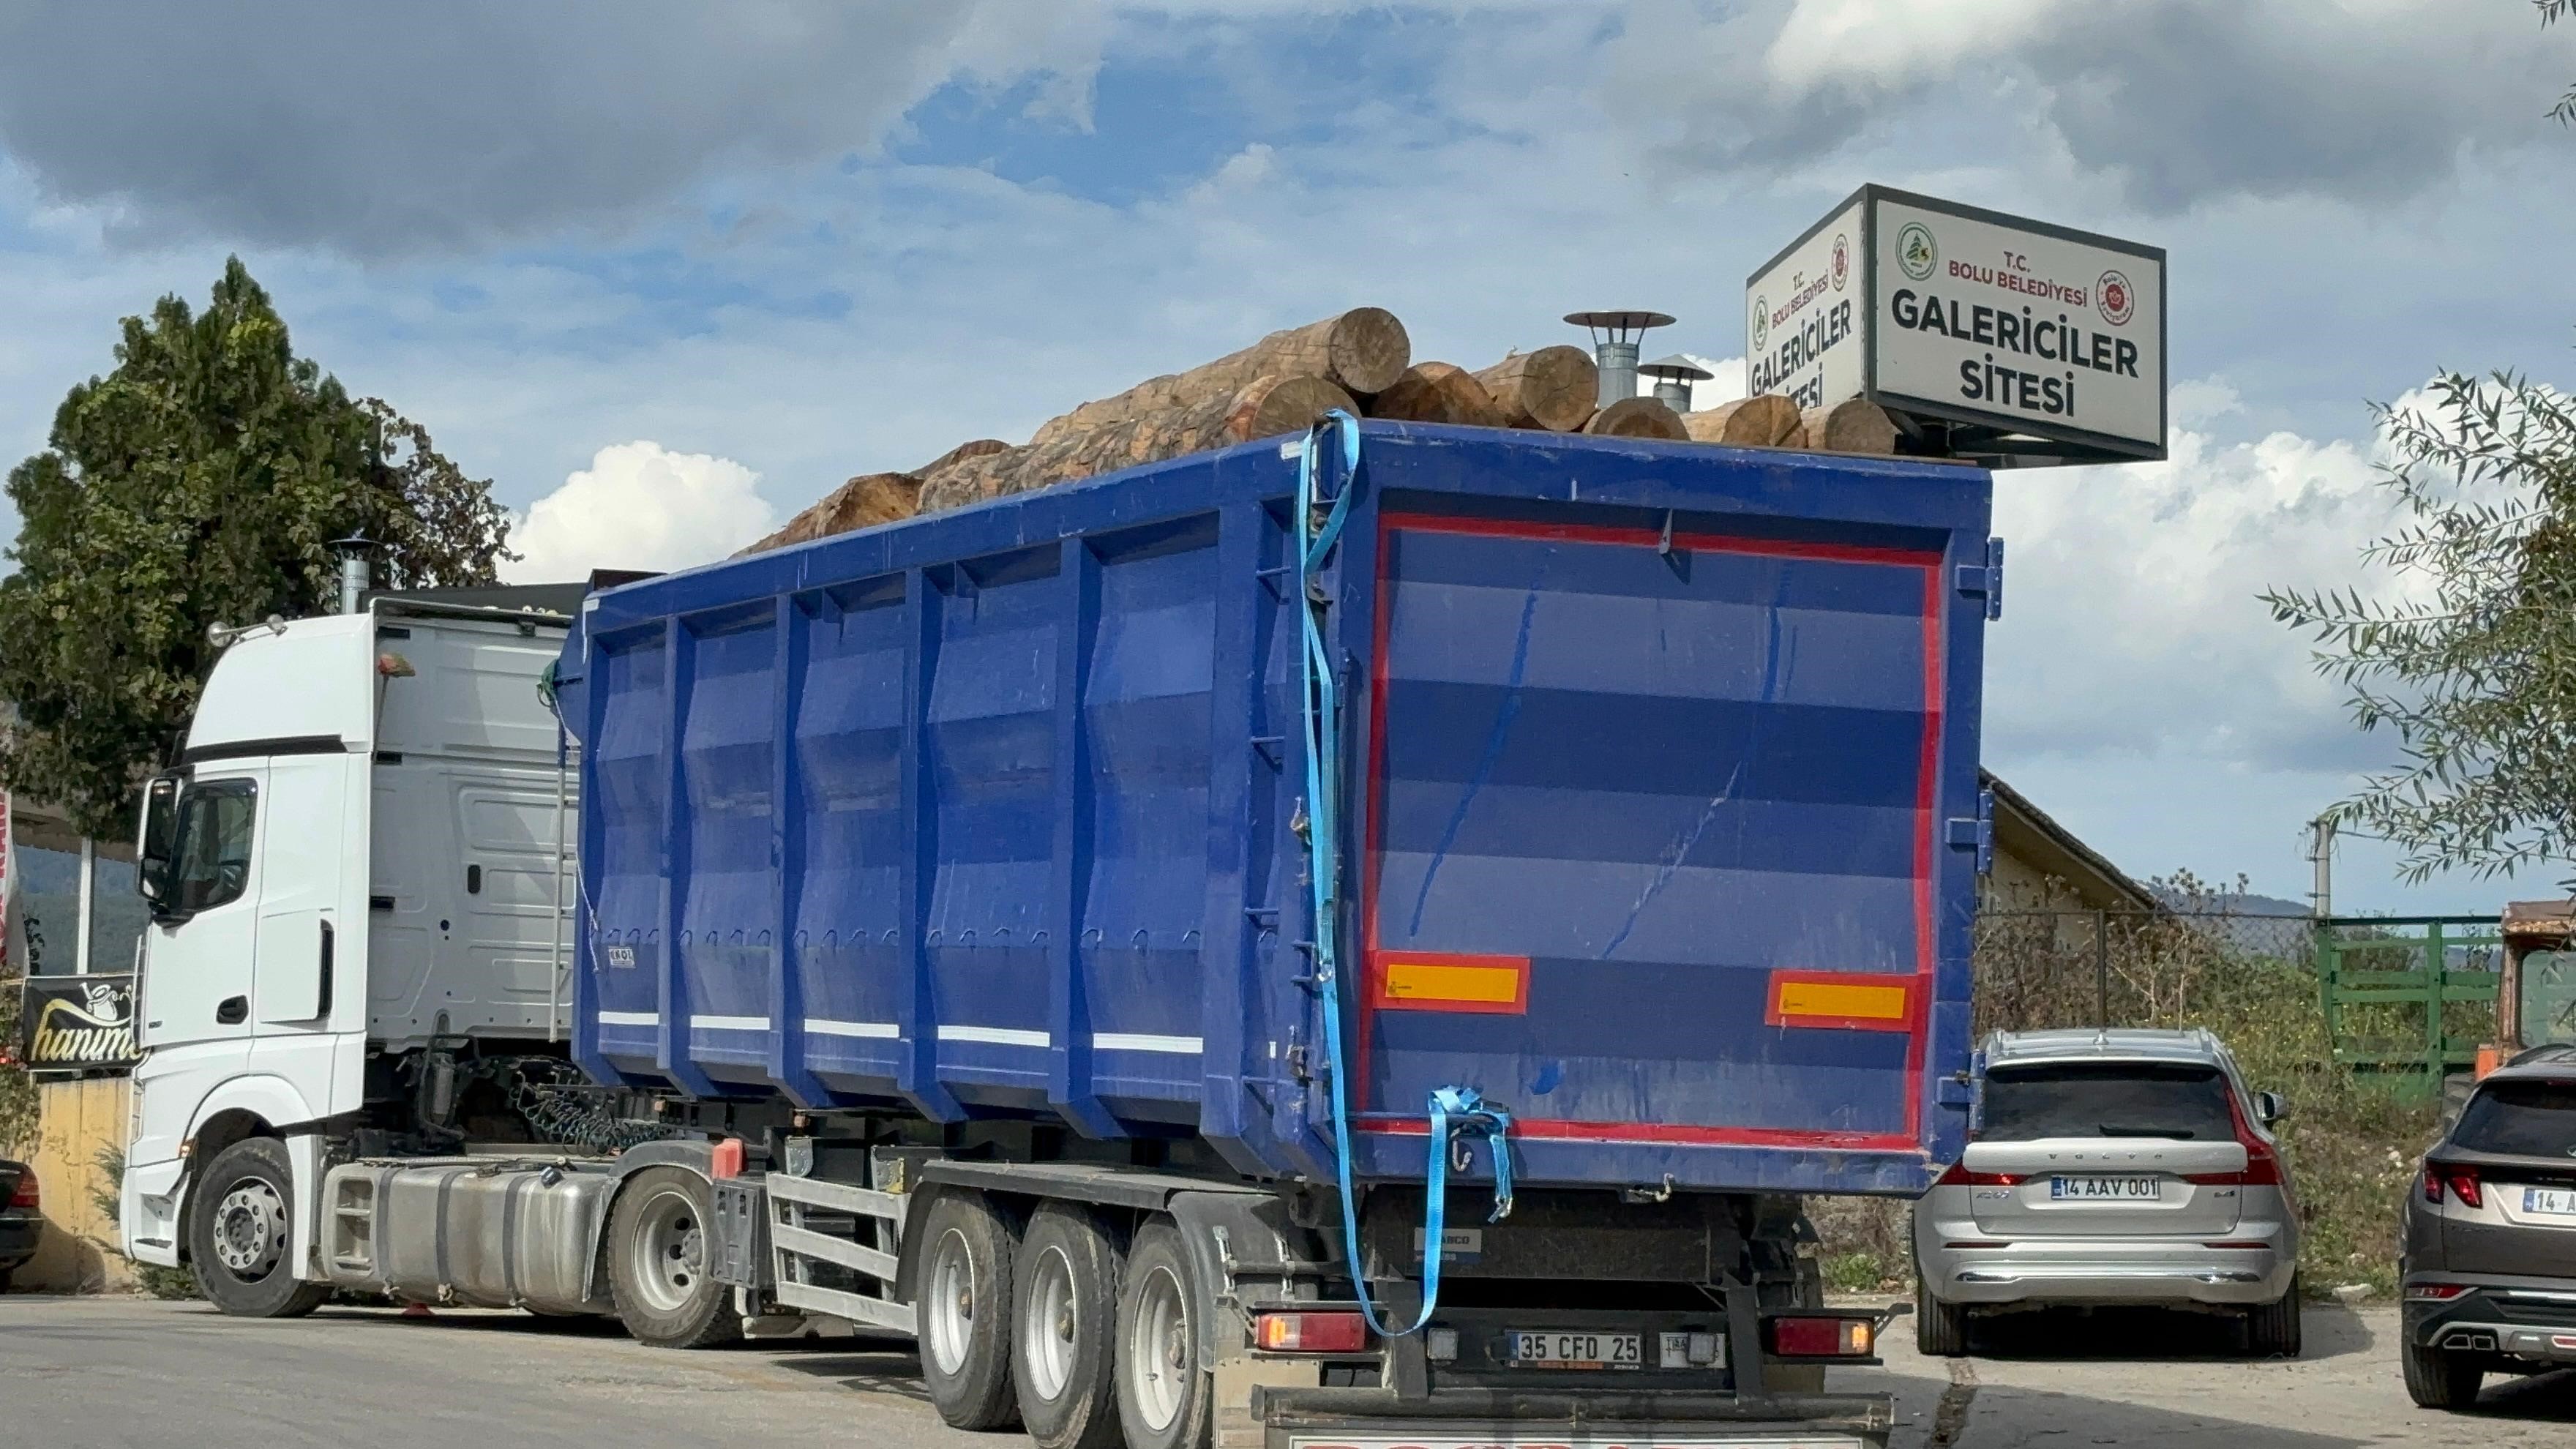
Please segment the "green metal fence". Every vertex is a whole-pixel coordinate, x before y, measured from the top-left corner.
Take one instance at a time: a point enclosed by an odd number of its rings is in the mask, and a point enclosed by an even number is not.
[[[2337,1061],[2361,1070],[2420,1073],[2429,1078],[2473,1066],[2477,1048],[2493,1039],[2502,953],[2498,922],[2494,916],[2332,918],[2315,923],[2315,958],[2323,1008]]]

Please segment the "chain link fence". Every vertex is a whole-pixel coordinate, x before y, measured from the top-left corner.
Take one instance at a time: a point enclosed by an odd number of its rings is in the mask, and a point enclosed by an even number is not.
[[[2229,978],[2248,969],[2310,969],[2315,952],[2314,924],[2310,917],[2247,914],[2220,908],[2195,910],[2105,909],[2050,910],[1987,908],[1976,919],[1974,966],[1976,1033],[2083,1027],[2164,1027],[2188,1025],[2234,985]]]

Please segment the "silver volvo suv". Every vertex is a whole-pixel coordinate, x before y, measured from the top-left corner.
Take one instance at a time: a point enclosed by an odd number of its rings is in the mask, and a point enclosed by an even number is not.
[[[2248,1091],[2233,1059],[2216,1037],[2202,1030],[2063,1030],[1993,1034],[1981,1052],[1976,1110],[1964,1156],[1914,1207],[1918,1346],[1929,1355],[1965,1353],[1970,1311],[2078,1305],[2160,1305],[2242,1315],[2253,1354],[2296,1357],[2300,1350],[2297,1210],[2271,1128],[2284,1111],[2276,1095]]]

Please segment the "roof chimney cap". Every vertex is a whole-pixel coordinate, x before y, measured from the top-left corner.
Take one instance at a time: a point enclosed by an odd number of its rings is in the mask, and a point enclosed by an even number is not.
[[[1634,310],[1610,310],[1606,311],[1580,311],[1566,314],[1563,321],[1610,334],[1606,340],[1628,342],[1635,341],[1635,335],[1654,327],[1670,325],[1676,320],[1673,316],[1654,311]]]
[[[1647,376],[1687,381],[1708,380],[1716,374],[1682,354],[1675,354],[1656,361],[1639,364],[1637,371]]]

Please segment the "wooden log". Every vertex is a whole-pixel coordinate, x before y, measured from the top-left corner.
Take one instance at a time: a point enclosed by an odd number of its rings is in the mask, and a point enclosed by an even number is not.
[[[1688,442],[1690,435],[1680,414],[1659,399],[1632,396],[1615,402],[1595,413],[1582,428],[1583,433],[1601,436],[1651,438]]]
[[[909,518],[919,511],[919,498],[924,479],[963,460],[1009,450],[1011,445],[998,439],[977,439],[958,445],[929,464],[908,473],[878,473],[853,477],[815,504],[800,512],[780,529],[737,552],[737,557]]]
[[[1806,410],[1801,419],[1807,449],[1850,454],[1893,455],[1899,430],[1886,409],[1861,399],[1852,399],[1829,407]]]
[[[1305,430],[1320,413],[1336,407],[1357,415],[1360,407],[1344,390],[1319,377],[1259,378],[1232,394],[1193,406],[1103,425],[1012,450],[967,458],[925,477],[920,505],[923,512],[952,508],[1252,440]]]
[[[1430,361],[1411,366],[1396,382],[1367,402],[1368,415],[1375,418],[1489,427],[1507,426],[1501,407],[1474,374],[1447,362]]]
[[[921,480],[911,474],[879,473],[853,477],[820,501],[799,513],[780,529],[737,552],[737,557],[806,542],[822,537],[909,518],[917,511]]]
[[[1246,348],[1188,371],[1152,378],[1110,398],[1088,402],[1039,426],[1030,446],[1048,446],[1071,434],[1227,398],[1261,378],[1317,377],[1354,395],[1374,394],[1395,384],[1410,363],[1410,340],[1400,320],[1384,309],[1364,306],[1302,326],[1275,332]]]
[[[1786,395],[1764,394],[1685,415],[1684,422],[1690,438],[1702,442],[1757,446],[1796,446],[1801,440],[1803,423],[1799,410]]]
[[[1591,356],[1571,345],[1553,345],[1528,353],[1512,353],[1499,363],[1473,374],[1501,408],[1507,426],[1570,432],[1580,429],[1594,411],[1598,392],[1597,366]]]

